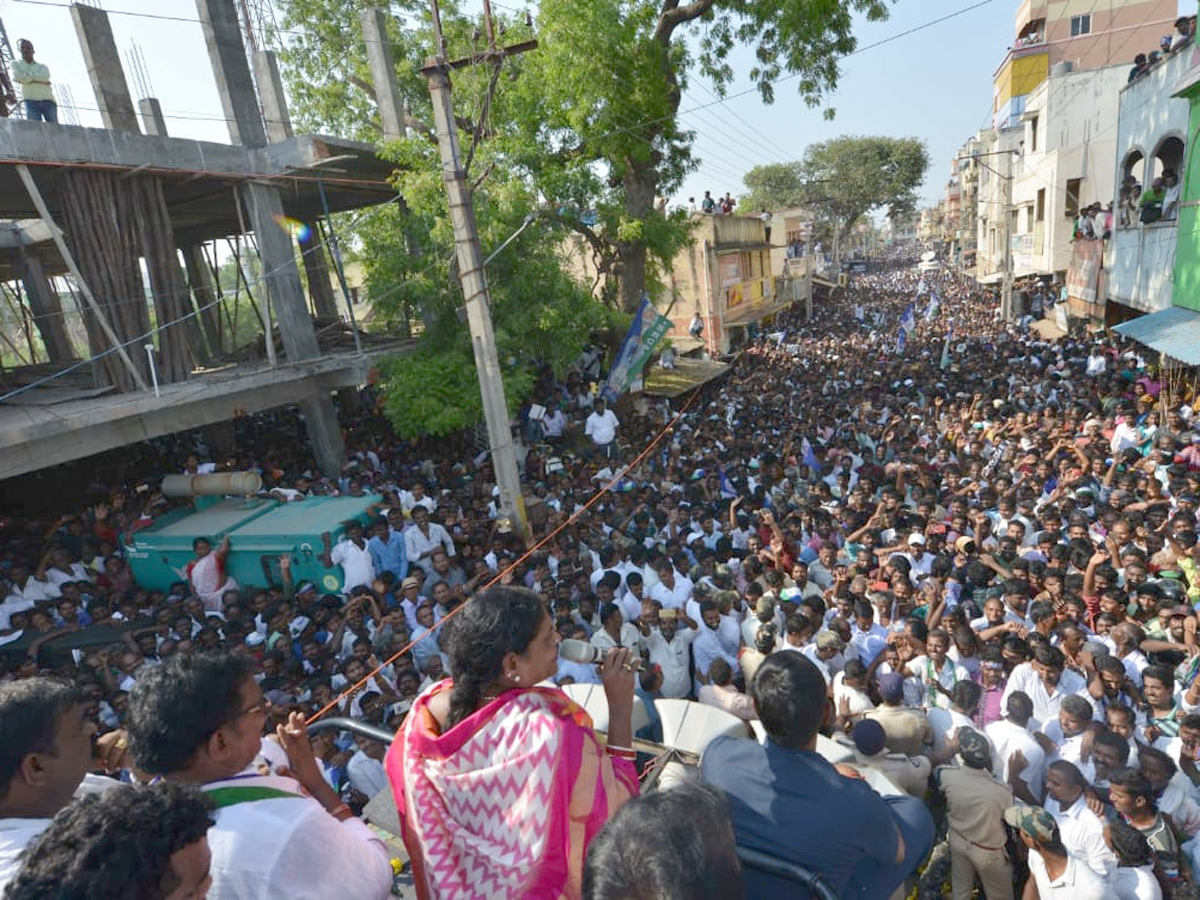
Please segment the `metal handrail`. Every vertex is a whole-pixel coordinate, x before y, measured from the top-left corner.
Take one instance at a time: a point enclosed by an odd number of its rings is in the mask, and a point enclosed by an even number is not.
[[[347,731],[359,736],[379,741],[389,745],[394,741],[394,734],[387,730],[356,719],[341,717],[332,717],[319,720],[308,726],[307,732],[310,736],[327,731]]]
[[[735,849],[744,867],[796,883],[817,900],[839,900],[837,894],[822,875],[798,864],[739,845]]]

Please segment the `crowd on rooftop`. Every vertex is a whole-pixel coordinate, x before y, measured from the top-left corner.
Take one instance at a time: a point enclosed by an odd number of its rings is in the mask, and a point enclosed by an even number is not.
[[[649,716],[640,738],[662,740],[656,700],[690,698],[761,726],[767,739],[714,741],[701,762],[695,805],[742,845],[822,872],[841,895],[886,896],[907,877],[926,895],[1012,897],[1028,877],[1042,896],[1149,898],[1189,894],[1200,826],[1200,652],[1196,629],[1200,431],[1193,426],[1193,397],[1136,347],[1101,333],[1048,342],[996,319],[993,298],[950,274],[920,275],[901,251],[804,319],[785,311],[685,405],[641,397],[598,409],[588,373],[542,378],[533,399],[548,410],[522,468],[537,538],[554,535],[532,553],[497,511],[488,461],[466,440],[405,446],[368,406],[346,432],[351,461],[338,477],[322,477],[286,418],[252,435],[229,462],[144,450],[124,483],[95,483],[68,509],[25,510],[0,524],[0,880],[15,898],[45,896],[46,859],[68,859],[82,830],[114,856],[130,851],[92,819],[126,821],[114,784],[162,779],[144,814],[191,822],[164,833],[154,886],[213,882],[211,897],[384,896],[391,885],[387,846],[356,817],[368,799],[392,785],[401,805],[420,892],[462,835],[444,824],[453,791],[411,761],[443,752],[454,725],[533,696],[532,683],[600,682],[636,693]],[[261,471],[265,490],[286,503],[328,493],[373,497],[377,515],[325,551],[345,573],[344,593],[293,580],[285,560],[279,583],[261,588],[225,583],[221,543],[197,545],[197,567],[164,592],[138,586],[122,548],[172,506],[150,475],[237,467]],[[669,802],[637,796],[636,774],[613,725],[590,825],[548,896],[630,897],[613,879],[685,878],[682,867],[631,836],[672,814]],[[328,707],[405,736],[396,761],[384,743],[346,734],[304,738],[304,718]],[[529,597],[528,636],[509,652],[490,646],[480,610]],[[472,709],[435,708],[445,677],[482,679]],[[690,869],[737,870],[710,831]],[[559,639],[589,642],[606,660],[600,667],[556,657]],[[225,806],[243,771],[265,773],[267,794]],[[247,833],[258,803],[293,803],[285,822]],[[878,771],[894,788],[885,799],[854,777]],[[208,870],[192,858],[209,817]],[[785,896],[772,887],[747,881],[747,896]],[[576,716],[561,700],[536,694],[557,715]],[[504,672],[470,673],[490,653]],[[635,467],[633,457],[668,428],[665,438]],[[600,879],[585,843],[611,864]],[[546,878],[544,845],[529,870]],[[430,796],[449,804],[429,823]],[[496,579],[512,596],[479,593]],[[470,805],[468,832],[486,817]],[[612,488],[571,522],[600,488]],[[151,849],[130,866],[151,866]]]

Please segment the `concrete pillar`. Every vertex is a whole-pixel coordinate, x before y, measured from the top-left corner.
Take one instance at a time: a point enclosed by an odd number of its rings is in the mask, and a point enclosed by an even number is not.
[[[148,135],[164,137],[168,136],[167,128],[160,102],[155,98],[143,98],[138,101],[138,105],[142,120],[144,132]]]
[[[99,8],[73,3],[70,10],[105,128],[110,130],[136,133],[140,130],[107,12]]]
[[[272,307],[279,325],[286,356],[292,362],[314,359],[320,355],[313,324],[309,315],[297,266],[291,237],[276,221],[284,212],[279,189],[271,184],[248,182],[242,190],[252,228],[257,238],[259,252]]]
[[[234,0],[196,0],[199,15],[232,143],[252,148],[261,148],[267,146],[267,139],[250,70]]]
[[[324,246],[317,238],[318,230],[314,225],[309,225],[307,239],[301,238],[299,243],[308,284],[310,297],[317,316],[324,318],[338,318],[339,314],[331,280],[331,274]]]
[[[398,140],[405,136],[404,122],[391,45],[387,34],[385,13],[374,7],[361,10],[360,15],[367,53],[368,61],[379,109],[384,140]]]
[[[270,143],[283,142],[294,135],[289,111],[276,56],[273,51],[261,50],[253,54],[254,71],[258,87],[266,129],[267,137]]]
[[[28,303],[51,363],[66,363],[75,359],[75,353],[65,326],[60,299],[52,289],[45,273],[39,257],[31,253],[23,253],[22,282]]]
[[[331,395],[327,393],[322,393],[300,403],[299,409],[305,420],[306,428],[314,458],[324,474],[332,479],[338,477],[341,473],[344,462],[344,446],[340,427]]]
[[[276,224],[276,217],[284,214],[280,193],[274,185],[250,182],[243,189],[251,226],[257,236],[259,252],[268,292],[288,361],[294,363],[318,358],[320,352],[313,324],[308,312],[290,235]],[[344,453],[340,428],[330,393],[322,393],[305,401],[300,405],[314,457],[324,473],[332,477],[340,474]]]

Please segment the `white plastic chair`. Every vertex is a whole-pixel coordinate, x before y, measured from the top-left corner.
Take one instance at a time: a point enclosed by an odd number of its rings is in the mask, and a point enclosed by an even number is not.
[[[596,731],[607,733],[609,726],[609,709],[603,685],[591,683],[571,683],[559,687],[565,694],[586,710],[593,720],[593,726]],[[632,732],[635,733],[650,723],[650,717],[642,699],[635,695],[632,712]]]
[[[751,732],[745,721],[721,709],[687,700],[661,699],[654,704],[661,718],[663,730],[663,743],[668,746],[700,755],[712,740],[720,736],[728,736],[740,738],[750,738]]]

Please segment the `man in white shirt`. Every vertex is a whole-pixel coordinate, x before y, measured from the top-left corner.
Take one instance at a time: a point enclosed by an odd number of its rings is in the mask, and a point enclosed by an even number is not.
[[[956,682],[951,691],[951,704],[949,708],[932,708],[927,711],[928,719],[933,732],[934,742],[934,755],[942,759],[947,747],[947,741],[953,738],[960,727],[974,728],[973,716],[977,711],[981,695],[981,688],[977,683],[967,680]]]
[[[719,633],[722,617],[716,603],[706,599],[701,605],[701,626],[693,645],[697,690],[701,684],[707,683],[710,665],[715,659],[722,658],[729,664],[731,669],[736,672],[740,669],[735,650],[726,647],[721,640]]]
[[[1061,650],[1040,642],[1034,649],[1033,660],[1015,667],[1007,683],[1002,699],[1002,705],[1006,704],[1013,692],[1020,691],[1028,695],[1033,705],[1032,728],[1037,729],[1044,722],[1057,718],[1063,696],[1071,694],[1084,694],[1088,687],[1083,677],[1072,671],[1064,671],[1065,659]]]
[[[381,742],[362,737],[356,737],[358,748],[347,764],[347,774],[351,787],[369,799],[373,798],[379,793],[390,788],[382,761],[384,757],[386,748]]]
[[[433,570],[432,556],[440,549],[444,549],[447,556],[453,558],[456,554],[454,543],[445,528],[438,523],[430,521],[428,509],[420,505],[412,508],[412,526],[405,531],[406,553],[409,565],[419,566],[427,577]]]
[[[993,745],[993,773],[1004,783],[1009,784],[1009,765],[1015,754],[1020,753],[1025,764],[1019,777],[1025,786],[1025,800],[1040,800],[1042,795],[1042,776],[1045,756],[1044,752],[1027,728],[1032,714],[1032,702],[1026,694],[1018,691],[1008,696],[1005,707],[1007,714],[1005,718],[987,725],[983,731]]]
[[[663,557],[653,566],[659,582],[650,588],[649,596],[660,603],[664,609],[684,609],[692,598],[694,585],[691,580],[676,571],[670,559]]]
[[[596,450],[607,458],[611,459],[619,421],[613,412],[607,408],[607,401],[603,398],[598,398],[595,402],[594,408],[587,418],[585,424],[585,435],[591,439]]]
[[[1057,748],[1057,752],[1048,757],[1050,763],[1060,758],[1076,766],[1086,781],[1090,783],[1094,781],[1095,771],[1090,761],[1086,759],[1084,743],[1087,729],[1093,718],[1093,707],[1089,701],[1079,695],[1069,695],[1063,698],[1058,717],[1044,723],[1039,731]]]
[[[429,514],[437,510],[437,499],[428,494],[424,482],[418,480],[413,483],[411,490],[400,492],[401,505],[404,513],[409,514],[418,506],[423,506]]]
[[[1028,863],[1039,900],[1105,900],[1111,895],[1106,880],[1097,875],[1084,863],[1069,853],[1063,842],[1058,824],[1047,810],[1034,806],[1014,806],[1005,811],[1003,821],[1017,829],[1020,839],[1028,849]]]
[[[326,567],[340,566],[343,571],[342,595],[349,596],[354,588],[365,586],[370,588],[375,576],[374,562],[369,545],[364,537],[361,524],[356,521],[346,522],[344,538],[334,547],[330,546],[331,536],[327,531],[322,536],[324,544],[324,563]]]
[[[692,692],[692,682],[690,674],[691,646],[697,635],[697,630],[681,622],[681,613],[674,609],[656,609],[656,621],[640,620],[638,624],[649,651],[650,663],[660,668],[664,679],[659,694],[666,699],[681,699],[689,697]]]
[[[393,882],[387,847],[346,806],[324,778],[306,734],[303,714],[294,712],[276,734],[288,758],[286,774],[261,775],[253,768],[266,719],[266,701],[253,677],[254,661],[240,655],[221,652],[174,655],[142,676],[130,694],[128,724],[135,764],[150,774],[200,786],[218,808],[208,837],[212,855],[212,896],[224,900],[267,900],[307,896],[386,900]]]
[[[1045,782],[1047,795],[1044,807],[1054,818],[1060,830],[1063,846],[1098,876],[1107,881],[1116,865],[1116,859],[1104,840],[1104,822],[1089,809],[1084,794],[1087,783],[1077,767],[1062,759],[1049,764]]]
[[[87,719],[80,695],[73,687],[53,679],[36,677],[0,685],[0,721],[3,732],[4,749],[0,756],[0,849],[0,896],[20,867],[20,853],[49,826],[53,816],[66,806],[83,780],[92,760],[92,737],[96,727]]]

